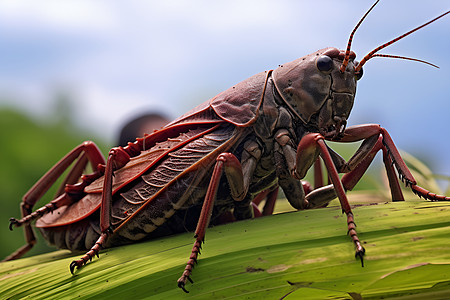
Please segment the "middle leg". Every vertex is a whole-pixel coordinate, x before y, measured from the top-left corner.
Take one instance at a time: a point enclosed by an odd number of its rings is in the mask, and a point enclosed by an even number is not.
[[[187,293],[188,292],[185,287],[187,281],[193,282],[190,277],[192,273],[193,268],[197,262],[201,247],[204,242],[206,229],[209,224],[221,177],[225,174],[229,185],[232,198],[236,201],[242,201],[247,193],[248,187],[248,180],[244,180],[244,172],[240,162],[232,153],[222,153],[217,157],[216,162],[207,191],[205,197],[195,232],[195,241],[188,262],[182,275],[178,280],[178,287]]]

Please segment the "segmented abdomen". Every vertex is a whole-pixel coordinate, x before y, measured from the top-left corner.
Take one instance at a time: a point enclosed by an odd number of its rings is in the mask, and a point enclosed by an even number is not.
[[[155,145],[149,152],[164,149],[169,151],[176,145],[189,141],[186,145],[167,154],[164,158],[136,181],[115,197],[112,212],[112,220],[115,232],[110,240],[110,244],[114,245],[126,243],[144,238],[166,222],[177,210],[185,208],[202,200],[205,194],[210,174],[217,155],[228,150],[233,143],[233,135],[237,137],[233,126],[228,125],[219,127],[212,132],[202,135],[205,130],[201,128],[184,133],[178,137]]]

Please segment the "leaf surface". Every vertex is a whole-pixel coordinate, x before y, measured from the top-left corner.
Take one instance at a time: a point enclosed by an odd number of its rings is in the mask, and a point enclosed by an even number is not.
[[[126,246],[103,250],[99,259],[95,259],[72,276],[69,271],[69,262],[80,257],[67,251],[58,251],[15,261],[0,263],[0,294],[2,298],[17,299],[28,297],[32,299],[66,298],[93,299],[98,297],[116,299],[183,299],[187,298],[204,299],[279,299],[283,297],[287,299],[378,299],[382,297],[404,297],[401,299],[440,299],[450,296],[450,203],[435,203],[419,201],[402,202],[357,206],[353,209],[360,239],[366,249],[365,263],[364,267],[355,259],[353,246],[346,232],[346,219],[338,206],[315,210],[291,212],[214,227],[207,230],[206,241],[198,264],[194,269],[192,277],[194,284],[188,284],[189,295],[178,289],[176,281],[183,271],[193,244],[192,233],[178,235]]]

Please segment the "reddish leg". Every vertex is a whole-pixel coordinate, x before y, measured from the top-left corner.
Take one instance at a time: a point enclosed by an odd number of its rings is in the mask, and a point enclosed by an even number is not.
[[[383,137],[380,133],[378,137],[375,135],[365,140],[369,146],[367,147],[363,147],[368,145],[362,145],[362,146],[365,150],[363,158],[358,160],[357,163],[351,159],[347,165],[348,166],[356,165],[356,167],[350,167],[352,171],[350,171],[342,177],[342,182],[346,190],[352,190],[353,188],[361,178],[373,160],[378,151],[383,150],[383,159],[389,182],[393,202],[394,201],[404,201],[403,193],[402,193],[399,182],[395,173],[392,160],[389,156],[387,148],[383,145]]]
[[[324,162],[330,178],[341,205],[343,212],[345,212],[347,216],[348,233],[352,239],[355,246],[355,256],[360,259],[363,265],[363,258],[365,251],[360,242],[357,233],[352,211],[345,193],[345,191],[332,158],[324,141],[324,137],[318,133],[312,133],[304,136],[301,140],[297,149],[296,168],[293,175],[300,179],[301,179],[302,174],[306,173],[305,169],[310,167],[313,162],[317,161],[317,156],[320,155]]]
[[[297,149],[296,166],[294,170],[294,176],[300,179],[304,177],[307,171],[317,159],[319,154],[324,161],[333,185],[334,190],[340,201],[342,209],[347,215],[348,231],[356,247],[356,255],[363,262],[364,249],[361,245],[357,236],[352,212],[345,194],[345,190],[351,190],[361,178],[373,160],[378,151],[382,150],[384,163],[387,173],[393,201],[402,201],[404,199],[395,170],[396,169],[400,178],[405,184],[411,188],[413,192],[421,197],[434,201],[450,201],[450,197],[435,194],[417,185],[414,178],[401,157],[391,138],[386,130],[378,125],[372,124],[348,127],[345,131],[344,136],[338,141],[343,142],[352,142],[364,140],[360,147],[352,158],[347,162],[333,154],[332,156],[324,141],[324,137],[317,133],[312,133],[303,137]],[[346,173],[340,180],[337,172],[342,172]],[[339,169],[335,168],[338,164]]]
[[[276,201],[277,200],[279,187],[278,186],[272,190],[267,194],[266,201],[263,208],[262,215],[265,216],[271,215],[273,214]]]
[[[190,256],[182,276],[178,280],[178,287],[187,293],[188,292],[185,288],[186,281],[188,280],[192,283],[193,282],[190,277],[194,266],[197,262],[198,255],[200,254],[200,250],[205,238],[205,232],[210,220],[220,180],[224,172],[226,176],[231,190],[231,194],[234,200],[238,201],[242,200],[246,192],[244,185],[242,169],[241,165],[237,158],[232,153],[223,153],[218,156],[207,191],[197,226],[195,233],[195,242]]]
[[[76,268],[80,268],[93,258],[96,254],[97,258],[100,250],[106,242],[109,235],[113,233],[111,225],[111,220],[112,194],[113,174],[114,170],[120,169],[130,160],[130,156],[124,148],[119,147],[111,149],[108,158],[105,169],[104,180],[100,210],[100,223],[101,235],[89,251],[79,259],[71,262],[70,267],[71,274],[73,274]]]
[[[435,194],[417,185],[414,178],[404,162],[390,136],[386,130],[378,125],[374,124],[369,124],[365,125],[351,126],[344,131],[344,137],[339,141],[344,142],[352,142],[364,140],[363,144],[354,156],[347,162],[348,173],[343,176],[342,181],[346,190],[351,190],[360,179],[365,172],[372,161],[375,155],[379,150],[383,150],[383,160],[387,173],[393,201],[399,201],[404,200],[400,185],[394,170],[394,165],[400,178],[406,186],[411,188],[414,193],[421,197],[434,201],[450,201],[450,197]],[[374,145],[371,147],[364,147],[365,143],[370,145],[371,140]]]
[[[262,213],[259,213],[259,215],[255,214],[255,217],[271,215],[273,214],[274,209],[278,194],[279,187],[277,186],[265,190],[260,193],[254,198],[252,202],[256,207],[255,211],[253,212],[257,212],[257,207],[265,198],[265,201]]]
[[[99,165],[104,164],[104,159],[98,147],[92,142],[88,141],[76,147],[51,168],[23,197],[21,205],[21,211],[22,219],[10,218],[10,228],[24,226],[26,244],[3,260],[11,260],[19,258],[31,249],[36,242],[35,235],[31,227],[30,222],[57,208],[77,200],[84,187],[101,175],[101,169]],[[81,177],[82,181],[80,184],[68,186],[63,185],[67,192],[61,195],[62,187],[58,193],[59,197],[49,203],[43,207],[32,213],[32,209],[35,204],[70,166],[75,160],[76,162],[74,166],[66,177],[65,183],[75,183],[80,179],[80,174],[84,169],[89,161],[95,171],[93,174]],[[87,156],[87,161],[84,157]]]
[[[318,158],[314,164],[314,189],[320,188],[320,187],[324,186],[324,185],[321,160],[319,159]],[[306,191],[305,192],[307,195]]]
[[[129,162],[131,157],[138,156],[145,148],[146,138],[142,139],[137,139],[135,143],[130,143],[125,147],[120,147],[112,148],[109,153],[104,172],[104,179],[101,204],[100,209],[100,227],[101,233],[99,238],[89,251],[84,254],[80,259],[72,261],[69,267],[72,274],[74,273],[75,269],[79,269],[89,261],[91,261],[94,256],[98,256],[98,254],[105,244],[108,238],[113,232],[111,224],[111,219],[112,199],[113,193],[112,189],[113,183],[113,172],[123,167]]]
[[[63,194],[66,190],[66,186],[69,185],[73,185],[77,183],[85,170],[88,163],[88,159],[87,155],[83,152],[76,161],[74,165],[66,177],[64,181],[60,186],[54,198],[55,198]],[[106,163],[105,162],[102,155],[102,161],[100,164],[104,165]]]
[[[266,198],[270,192],[270,189],[267,189],[263,191],[258,194],[252,201],[255,205],[259,205],[265,198],[266,200]]]
[[[404,201],[404,199],[402,191],[393,166],[393,162],[391,158],[389,157],[388,152],[384,147],[383,150],[383,160],[385,167],[391,192],[391,197],[393,201]]]

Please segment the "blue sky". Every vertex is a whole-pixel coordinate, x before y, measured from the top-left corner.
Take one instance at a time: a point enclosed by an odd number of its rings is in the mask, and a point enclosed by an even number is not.
[[[54,93],[62,90],[72,93],[73,118],[79,125],[112,142],[121,124],[134,113],[156,110],[165,112],[174,118],[240,81],[256,73],[270,69],[327,46],[345,48],[350,31],[373,2],[360,0],[326,1],[241,1],[237,0],[217,1],[141,1],[45,0],[41,1],[1,0],[0,8],[0,95],[7,95],[10,100],[3,99],[0,105],[14,105],[39,118],[54,118],[53,99]],[[416,57],[440,65],[440,70],[423,64],[389,59],[374,58],[365,65],[364,76],[359,83],[356,101],[348,124],[378,123],[388,129],[399,148],[419,156],[428,155],[434,171],[450,176],[449,130],[450,101],[448,91],[450,80],[450,15],[381,51],[386,53]],[[361,26],[354,39],[353,49],[360,58],[377,46],[450,9],[448,0],[420,1],[382,0]]]

